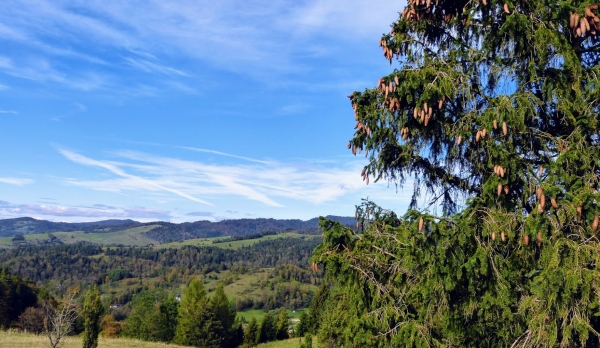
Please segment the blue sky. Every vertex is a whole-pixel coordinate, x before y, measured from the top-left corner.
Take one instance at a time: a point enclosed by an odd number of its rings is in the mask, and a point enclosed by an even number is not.
[[[359,174],[366,162],[365,156],[352,156],[346,145],[353,133],[353,113],[346,96],[353,91],[373,87],[379,78],[392,70],[377,44],[382,33],[387,32],[406,2],[376,0],[318,1],[204,1],[117,1],[3,0],[0,15],[0,177],[0,218],[26,216],[57,221],[89,221],[112,218],[129,218],[141,221],[166,220],[175,222],[260,217],[308,219],[320,215],[353,215],[354,207],[365,196],[402,214],[408,204],[411,184],[403,190],[384,182],[364,185]]]

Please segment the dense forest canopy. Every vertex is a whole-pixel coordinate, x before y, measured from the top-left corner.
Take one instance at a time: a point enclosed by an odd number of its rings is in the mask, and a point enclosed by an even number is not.
[[[357,207],[358,225],[365,231],[357,233],[325,219],[320,225],[326,230],[324,243],[318,247],[312,261],[324,264],[334,285],[319,328],[319,340],[333,346],[545,347],[562,346],[598,346],[600,334],[600,289],[598,229],[600,209],[598,191],[600,169],[599,98],[600,22],[598,5],[590,1],[440,1],[411,0],[379,42],[385,58],[396,68],[378,81],[376,87],[349,95],[357,125],[348,147],[355,155],[364,150],[369,160],[362,173],[364,181],[385,179],[400,185],[414,181],[411,209],[401,217],[368,201]]]
[[[53,222],[25,217],[21,218],[0,220],[0,237],[11,237],[52,232],[74,232],[97,233],[107,233],[123,231],[133,228],[146,226],[151,229],[144,234],[160,243],[190,239],[223,236],[237,236],[268,231],[283,231],[288,230],[308,234],[318,234],[318,217],[304,221],[299,219],[277,219],[267,218],[245,219],[235,219],[212,222],[207,220],[191,222],[175,223],[160,221],[143,223],[131,220],[109,220],[93,222],[79,223]],[[342,224],[351,226],[353,222],[352,217],[332,216],[326,216],[330,219],[341,222]]]

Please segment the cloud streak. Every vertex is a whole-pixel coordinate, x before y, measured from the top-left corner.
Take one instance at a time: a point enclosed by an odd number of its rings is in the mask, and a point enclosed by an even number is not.
[[[116,165],[106,162],[94,160],[70,151],[62,149],[58,151],[64,156],[73,162],[88,166],[96,166],[107,170],[129,182],[133,183],[138,187],[149,187],[166,191],[190,200],[207,205],[212,205],[211,203],[197,198],[191,195],[174,188],[163,185],[155,181],[132,175],[127,173]]]
[[[14,204],[4,201],[0,201],[0,214],[12,216],[39,216],[91,218],[92,219],[126,218],[148,220],[167,220],[171,219],[171,214],[167,211],[142,207],[112,207],[98,204],[90,207],[77,207],[54,204]]]
[[[21,186],[34,183],[34,181],[30,179],[22,178],[2,177],[0,177],[0,183],[9,184],[14,185]]]
[[[5,4],[0,19],[0,39],[15,41],[50,54],[68,57],[101,65],[106,64],[105,60],[88,53],[76,52],[89,41],[105,51],[136,53],[145,59],[123,58],[126,64],[148,73],[175,76],[187,76],[181,69],[159,63],[156,57],[175,55],[207,62],[222,69],[255,76],[274,75],[305,71],[307,67],[300,60],[307,57],[339,57],[343,49],[339,43],[355,42],[357,37],[372,37],[389,30],[389,25],[402,5],[383,0],[364,1],[360,0],[314,0],[298,2],[293,5],[283,0],[262,0],[244,1],[226,0],[215,2],[184,0],[173,3],[156,0],[142,1],[112,2],[93,0],[73,4],[69,2],[24,0]],[[11,73],[25,78],[42,77],[37,73],[13,69]],[[43,76],[47,79],[65,82],[64,77],[47,71]],[[327,44],[317,43],[314,38],[326,39]]]
[[[64,179],[65,184],[96,190],[118,192],[136,192],[153,193],[158,195],[171,194],[197,202],[207,202],[216,197],[235,197],[258,202],[270,207],[282,207],[285,200],[299,201],[317,205],[333,201],[347,194],[356,192],[365,187],[359,176],[360,169],[358,165],[335,167],[310,164],[297,164],[259,161],[255,160],[250,164],[240,165],[209,164],[197,161],[184,160],[131,151],[121,151],[116,153],[119,161],[96,160],[71,151],[59,150],[66,158],[78,164],[100,168],[113,174],[113,178],[97,180]],[[242,156],[243,160],[252,160]]]

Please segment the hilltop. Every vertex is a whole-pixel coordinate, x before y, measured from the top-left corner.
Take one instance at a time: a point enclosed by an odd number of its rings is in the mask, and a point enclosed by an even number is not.
[[[313,234],[318,233],[318,217],[306,221],[298,219],[276,219],[268,218],[223,220],[218,222],[202,221],[179,223],[174,223],[161,221],[144,223],[131,220],[108,220],[80,223],[55,222],[44,220],[39,220],[29,217],[6,219],[0,220],[0,237],[13,237],[19,235],[28,235],[61,232],[106,233],[121,232],[141,227],[142,233],[147,239],[162,243],[191,239],[225,236],[235,236],[268,231],[294,231],[305,234]],[[352,217],[328,216],[326,218],[338,221],[347,226],[351,226],[356,222]]]

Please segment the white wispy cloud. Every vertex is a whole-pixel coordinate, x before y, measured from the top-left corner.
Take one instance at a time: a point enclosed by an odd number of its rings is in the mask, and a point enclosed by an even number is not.
[[[172,217],[169,211],[143,207],[117,207],[98,204],[89,207],[81,206],[77,207],[57,204],[15,204],[4,201],[0,201],[0,215],[9,216],[40,216],[63,217],[78,217],[95,219],[120,218],[124,219],[128,218],[144,220],[168,220]]]
[[[186,75],[181,69],[156,62],[156,56],[175,55],[202,60],[221,68],[251,75],[275,74],[305,71],[306,67],[299,61],[307,57],[329,56],[343,61],[345,49],[341,43],[356,42],[357,38],[371,38],[389,30],[389,26],[405,3],[380,0],[314,0],[291,3],[283,0],[262,0],[244,1],[226,0],[209,2],[205,1],[183,0],[175,3],[156,0],[142,1],[110,2],[95,0],[80,2],[22,0],[5,4],[0,18],[0,39],[17,41],[26,45],[40,46],[49,53],[102,62],[103,60],[88,53],[77,52],[70,48],[80,46],[84,39],[102,48],[110,48],[115,52],[133,52],[148,59],[124,58],[132,67],[151,73]],[[48,38],[54,39],[54,52],[48,51]]]
[[[234,158],[241,159],[252,162],[260,163],[264,164],[268,164],[273,163],[267,161],[241,156],[236,155],[222,152],[208,149],[199,148],[182,146],[178,146],[178,148],[189,150],[197,152],[208,153]]]
[[[18,114],[18,112],[14,110],[0,110],[0,114]]]
[[[2,177],[0,177],[0,178],[0,183],[9,184],[14,185],[21,186],[34,183],[34,180],[29,179],[25,178]]]
[[[234,165],[214,164],[153,155],[134,151],[121,151],[116,153],[119,161],[96,160],[68,150],[58,150],[68,159],[79,164],[101,168],[113,174],[113,178],[98,180],[66,179],[65,183],[96,190],[119,192],[137,192],[161,194],[169,193],[198,202],[208,204],[212,197],[230,196],[260,202],[267,206],[282,207],[282,199],[306,202],[316,205],[333,201],[347,194],[359,191],[367,186],[360,179],[360,163],[335,167],[304,163],[300,164],[261,161],[237,156],[253,162],[249,164],[238,164]],[[232,155],[214,151],[227,157]]]
[[[167,75],[172,75],[187,76],[187,74],[181,71],[176,69],[157,62],[154,62],[142,59],[136,59],[128,57],[124,57],[125,61],[131,66],[143,71],[151,73],[157,73]]]
[[[123,170],[117,165],[109,162],[97,161],[70,151],[62,149],[58,151],[71,161],[88,166],[96,166],[107,170],[124,179],[135,187],[139,187],[147,189],[150,188],[166,191],[190,200],[200,203],[211,205],[212,204],[203,200],[181,191],[175,188],[162,185],[162,184],[156,181],[129,174]]]

